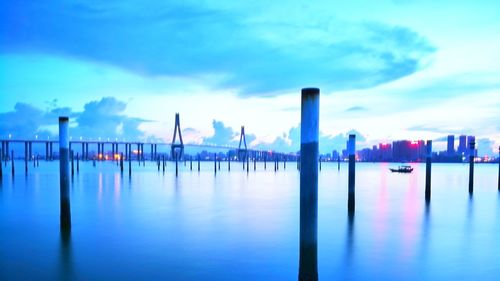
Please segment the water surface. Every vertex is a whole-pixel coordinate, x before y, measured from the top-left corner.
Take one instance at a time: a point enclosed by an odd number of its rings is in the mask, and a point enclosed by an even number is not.
[[[154,162],[142,167],[133,162],[133,176],[121,175],[117,166],[111,163],[81,163],[80,172],[73,177],[71,188],[71,203],[73,227],[70,236],[59,232],[59,191],[58,162],[40,162],[40,168],[31,168],[26,176],[23,162],[16,162],[16,177],[10,177],[10,164],[5,167],[0,189],[0,280],[296,280],[298,275],[299,217],[299,175],[294,163],[288,163],[288,169],[275,172],[271,164],[265,172],[262,163],[257,163],[257,171],[243,172],[240,163],[232,163],[231,172],[227,172],[227,163],[222,163],[220,172],[214,177],[213,163],[202,163],[202,172],[190,171],[188,166],[181,165],[179,177],[175,177],[172,163],[168,163],[166,172],[158,172]],[[468,166],[464,164],[432,164],[432,202],[427,206],[424,199],[425,164],[411,164],[415,169],[412,174],[392,174],[388,169],[391,164],[358,163],[356,179],[356,211],[353,217],[347,215],[347,165],[343,164],[339,172],[336,164],[323,163],[319,181],[319,227],[318,232],[319,278],[325,280],[497,280],[500,275],[500,195],[497,190],[498,165],[476,165],[474,196],[468,197]]]

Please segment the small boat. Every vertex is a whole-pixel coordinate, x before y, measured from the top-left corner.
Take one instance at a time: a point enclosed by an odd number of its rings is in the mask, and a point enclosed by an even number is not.
[[[406,173],[410,173],[414,170],[413,169],[411,166],[403,165],[401,167],[400,165],[397,169],[393,168],[388,168],[392,171],[390,172]]]

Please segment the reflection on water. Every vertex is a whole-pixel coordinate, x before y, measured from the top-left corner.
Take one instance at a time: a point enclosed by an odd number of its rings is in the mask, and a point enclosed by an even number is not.
[[[355,211],[348,211],[347,220],[347,227],[346,248],[346,256],[345,261],[348,266],[351,262],[352,257],[355,253],[355,231],[354,227]]]
[[[74,280],[75,275],[73,273],[72,259],[71,236],[71,230],[61,229],[60,232],[60,264],[59,262],[60,268],[59,272],[60,274],[60,280]]]
[[[166,172],[159,172],[156,163],[146,163],[145,167],[135,165],[128,181],[119,171],[119,166],[99,162],[95,168],[91,162],[80,162],[80,172],[72,182],[72,202],[73,228],[71,233],[56,232],[59,225],[59,195],[58,166],[56,161],[42,164],[26,177],[23,172],[14,178],[4,173],[0,188],[0,280],[290,280],[297,280],[299,212],[299,174],[295,167],[285,170],[263,169],[263,163],[257,163],[257,170],[247,172],[235,163],[233,170],[221,169],[214,177],[213,162],[202,163],[200,172],[190,171],[189,166],[179,165],[179,177],[175,177],[175,165],[168,164]],[[347,213],[347,168],[337,169],[337,163],[323,163],[319,181],[318,240],[318,267],[321,280],[495,280],[500,274],[500,269],[496,261],[500,260],[500,194],[496,189],[496,166],[475,165],[478,179],[473,197],[467,198],[467,170],[461,165],[433,164],[432,205],[424,200],[425,164],[412,164],[415,170],[411,175],[390,174],[387,164],[357,164],[356,195],[356,213]]]
[[[426,200],[425,203],[424,215],[423,217],[421,235],[419,249],[420,247],[420,257],[421,259],[425,259],[427,258],[429,243],[430,245],[430,239],[431,237],[429,231],[430,233],[431,217],[431,204],[430,200]]]

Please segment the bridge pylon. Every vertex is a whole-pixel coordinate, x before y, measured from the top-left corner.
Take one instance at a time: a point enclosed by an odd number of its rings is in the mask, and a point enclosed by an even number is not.
[[[171,154],[172,158],[180,159],[183,155],[184,150],[184,146],[181,133],[179,113],[175,113],[175,125],[173,138],[171,146]],[[177,131],[179,135],[179,139],[180,143],[176,143],[176,141]]]
[[[246,158],[248,153],[246,141],[245,134],[244,126],[241,126],[241,130],[239,144],[237,153],[240,160],[245,161]],[[242,148],[242,141],[244,145],[244,146],[243,150]]]

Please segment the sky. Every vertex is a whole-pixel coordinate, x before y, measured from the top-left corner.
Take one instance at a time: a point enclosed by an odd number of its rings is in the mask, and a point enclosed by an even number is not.
[[[17,1],[0,2],[0,138],[54,137],[57,133],[57,116],[70,116],[70,136],[78,138],[172,141],[175,113],[180,113],[184,142],[238,145],[240,126],[245,126],[249,147],[297,152],[300,141],[300,89],[306,87],[320,87],[320,153],[344,149],[348,133],[356,133],[359,148],[397,139],[429,139],[435,141],[435,150],[445,150],[445,135],[476,135],[480,155],[496,154],[500,139],[500,1],[421,0],[337,1],[161,1],[157,0],[83,1]]]

